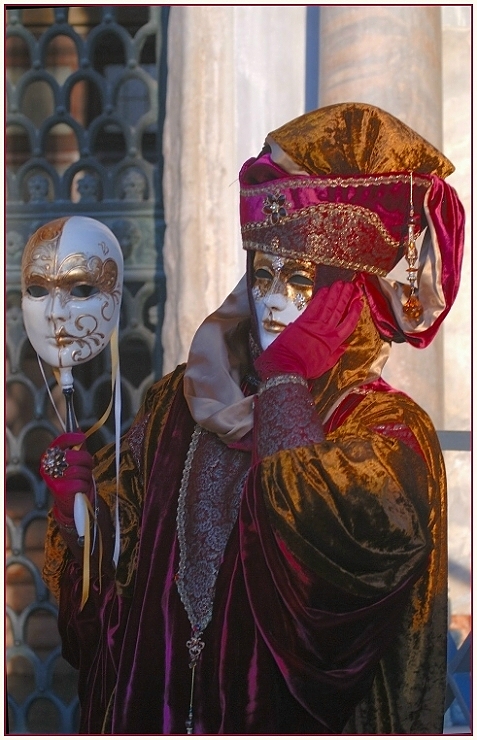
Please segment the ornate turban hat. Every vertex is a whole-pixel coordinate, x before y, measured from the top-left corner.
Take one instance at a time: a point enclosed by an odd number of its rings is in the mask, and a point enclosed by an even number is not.
[[[240,215],[244,249],[310,260],[318,264],[350,269],[359,273],[377,326],[384,338],[395,341],[408,341],[421,348],[430,342],[455,299],[459,283],[463,245],[464,215],[462,206],[455,192],[443,179],[455,170],[450,161],[425,139],[389,113],[369,104],[345,103],[322,108],[299,117],[270,133],[260,155],[247,161],[240,171]],[[405,283],[385,278],[404,256],[407,260],[409,281]],[[416,243],[421,233],[425,234],[418,254]]]

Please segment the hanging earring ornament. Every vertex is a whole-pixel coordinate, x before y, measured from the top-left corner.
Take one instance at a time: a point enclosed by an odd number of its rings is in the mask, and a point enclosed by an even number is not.
[[[417,288],[418,254],[416,246],[414,229],[416,220],[413,203],[413,174],[411,171],[410,176],[410,210],[408,224],[408,243],[405,257],[409,266],[407,270],[410,287],[409,297],[403,307],[403,313],[406,318],[414,320],[418,320],[421,316],[423,312],[423,308],[421,302],[419,301]]]

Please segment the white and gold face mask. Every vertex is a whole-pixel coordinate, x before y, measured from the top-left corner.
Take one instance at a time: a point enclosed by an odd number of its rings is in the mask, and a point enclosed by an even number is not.
[[[39,228],[28,241],[22,258],[22,307],[25,327],[32,346],[43,360],[54,368],[67,368],[91,360],[106,347],[114,330],[118,326],[123,276],[123,258],[120,246],[114,234],[98,220],[82,216],[75,216],[55,220]]]
[[[257,251],[254,256],[252,279],[252,293],[256,314],[260,344],[264,351],[272,343],[286,326],[296,320],[305,309],[312,297],[315,282],[316,266],[313,262],[303,259],[287,258]]]

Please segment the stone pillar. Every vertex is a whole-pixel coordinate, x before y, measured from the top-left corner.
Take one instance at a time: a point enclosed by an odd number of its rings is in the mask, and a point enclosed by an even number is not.
[[[379,6],[321,6],[320,23],[320,71],[319,96],[320,106],[349,101],[370,103],[386,110],[404,121],[438,148],[442,148],[441,10],[440,6]],[[408,393],[430,414],[437,428],[442,428],[444,420],[443,397],[443,344],[441,331],[431,345],[426,350],[417,350],[407,345],[394,345],[384,375],[391,384]]]
[[[321,6],[320,106],[345,101],[368,102],[382,107],[403,120],[443,151],[457,168],[447,181],[457,190],[466,210],[466,245],[460,290],[455,303],[434,342],[425,350],[415,350],[408,346],[394,345],[385,373],[386,378],[394,385],[406,391],[429,412],[437,428],[461,431],[470,430],[471,333],[471,12],[469,6]],[[469,452],[444,450],[448,481],[449,587],[450,606],[453,619],[470,620],[470,568],[471,546],[470,510],[471,468]]]
[[[457,299],[444,325],[446,393],[446,429],[469,430],[471,407],[470,388],[472,360],[471,355],[471,325],[472,269],[471,246],[472,242],[471,225],[472,204],[471,197],[472,169],[471,153],[472,149],[472,130],[471,67],[472,61],[471,10],[470,6],[444,6],[443,15],[443,143],[444,151],[456,167],[455,171],[447,180],[458,192],[466,213],[465,247],[461,282]]]
[[[220,305],[242,276],[245,266],[245,256],[241,246],[238,212],[238,171],[243,161],[259,153],[267,132],[304,112],[305,6],[171,6],[169,23],[167,99],[164,138],[164,196],[166,229],[164,255],[167,295],[163,333],[164,373],[186,359],[193,334],[203,319]],[[287,43],[276,43],[285,38]]]
[[[444,150],[457,168],[447,181],[458,191],[466,212],[466,236],[461,284],[456,301],[444,325],[445,421],[445,429],[466,431],[471,429],[472,332],[471,327],[472,305],[472,242],[471,225],[472,203],[471,197],[472,167],[471,112],[472,11],[470,6],[450,6],[443,6],[443,92]],[[444,455],[448,481],[449,517],[449,593],[453,627],[461,630],[464,636],[471,628],[472,538],[472,468],[470,451],[446,451]]]
[[[166,115],[163,142],[165,160],[163,184],[166,227],[164,253],[167,295],[163,332],[164,372],[171,370],[177,363],[185,360],[193,333],[212,305],[216,307],[225,296],[226,289],[232,288],[227,278],[235,257],[230,247],[233,242],[233,223],[230,218],[234,205],[232,183],[236,177],[233,145],[234,134],[230,115],[234,108],[234,92],[229,75],[232,68],[233,56],[228,33],[232,24],[233,8],[227,7],[173,6],[170,12],[168,46],[168,69]]]
[[[346,101],[367,102],[383,108],[407,123],[438,148],[442,143],[441,19],[441,6],[397,6],[373,5],[369,6],[322,6],[320,13],[320,73],[319,94],[320,106]]]

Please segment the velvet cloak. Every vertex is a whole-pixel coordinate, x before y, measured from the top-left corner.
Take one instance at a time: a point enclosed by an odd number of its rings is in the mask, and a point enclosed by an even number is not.
[[[192,628],[177,586],[183,576],[195,596],[212,595],[211,618],[202,635],[205,644],[197,666],[194,689],[194,731],[198,734],[434,734],[442,732],[447,624],[445,475],[438,441],[429,418],[411,399],[390,389],[382,380],[358,384],[353,368],[366,343],[359,332],[337,369],[314,385],[313,396],[320,415],[327,415],[325,442],[279,451],[253,463],[248,445],[226,445],[208,432],[194,458],[187,455],[196,426],[183,396],[183,366],[151,388],[131,430],[122,440],[120,481],[121,557],[115,574],[110,565],[111,538],[105,525],[102,578],[92,580],[89,600],[80,612],[81,569],[51,518],[48,534],[44,578],[60,600],[59,625],[65,658],[78,668],[82,734],[185,734],[191,684],[188,648]],[[186,467],[191,485],[183,508],[196,509],[198,526],[213,545],[227,525],[226,545],[217,545],[211,570],[212,553],[188,539],[192,555],[181,570],[179,498]],[[95,475],[104,515],[114,502],[114,448],[98,453]],[[232,473],[242,483],[235,522],[227,522]],[[209,507],[202,511],[200,498],[193,500],[195,481],[199,481],[209,497]],[[336,405],[345,385],[351,391]],[[200,574],[212,574],[212,583]]]

